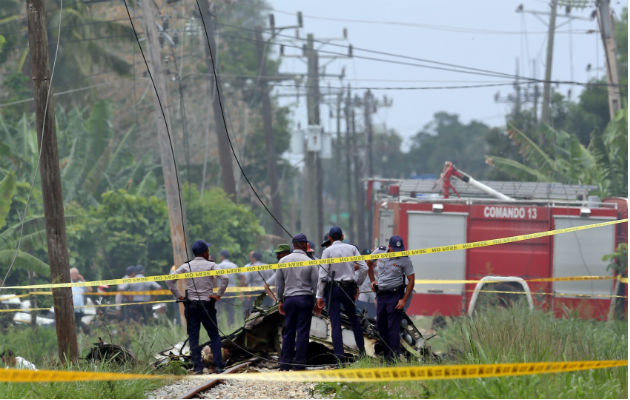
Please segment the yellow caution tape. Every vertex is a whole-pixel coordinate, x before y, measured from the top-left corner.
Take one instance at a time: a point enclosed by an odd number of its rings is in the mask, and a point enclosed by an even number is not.
[[[168,300],[161,300],[138,302],[134,302],[106,304],[96,304],[80,306],[74,306],[75,309],[94,308],[110,307],[123,306],[128,306],[148,304],[171,303],[177,301],[174,299],[170,299]],[[14,308],[10,309],[0,309],[0,313],[19,312],[44,311],[48,311],[52,308],[39,308],[30,308],[18,309]],[[258,296],[260,293],[255,293],[253,294],[247,294],[227,296],[222,296],[221,299],[237,299],[247,297]]]
[[[542,362],[528,363],[478,364],[427,366],[415,366],[322,370],[233,374],[212,374],[195,377],[186,376],[186,379],[195,378],[206,380],[220,379],[225,380],[256,381],[329,382],[373,382],[462,379],[543,374],[620,367],[627,367],[628,360],[603,360],[601,361]],[[100,372],[66,371],[44,370],[36,371],[12,369],[0,369],[0,382],[50,382],[95,381],[145,379],[182,379],[182,375],[166,375],[132,374]]]
[[[44,284],[20,286],[10,286],[0,287],[0,289],[28,289],[95,286],[108,285],[116,285],[141,282],[163,281],[196,278],[208,276],[215,276],[290,268],[347,262],[429,254],[498,245],[550,236],[596,228],[628,222],[628,218],[600,223],[527,234],[475,242],[404,251],[346,257],[331,258],[315,260],[293,262],[278,264],[272,264],[205,271],[132,278],[117,279],[83,282]]]
[[[588,294],[570,293],[550,292],[546,292],[530,291],[532,296],[540,295],[544,295],[564,297],[574,297],[597,298],[599,297],[604,298],[625,298],[629,297],[624,295],[602,294]],[[529,293],[524,291],[510,291],[496,290],[482,289],[477,292],[482,293],[511,294],[518,294],[523,295]],[[461,293],[461,290],[457,289],[439,289],[442,291],[438,293],[429,292],[428,294],[441,294],[441,292],[452,292]],[[465,290],[463,291],[471,293],[475,291],[474,289]],[[371,293],[369,292],[361,292],[364,293]]]
[[[103,381],[122,380],[145,379],[181,379],[181,376],[167,375],[134,374],[118,373],[97,372],[77,371],[38,370],[37,371],[17,369],[0,369],[0,382],[22,383],[27,382],[66,382],[89,381]]]
[[[559,277],[539,278],[523,279],[528,282],[546,282],[569,281],[599,280],[618,280],[623,283],[627,283],[629,278],[618,275],[619,276],[575,276]],[[422,279],[418,280],[414,280],[415,284],[475,284],[481,282],[481,280],[464,280],[432,279]],[[493,280],[485,280],[484,283],[499,283],[505,281]]]

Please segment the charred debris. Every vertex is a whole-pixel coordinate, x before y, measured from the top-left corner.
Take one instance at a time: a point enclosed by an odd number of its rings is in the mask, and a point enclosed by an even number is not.
[[[266,308],[260,307],[261,301],[257,301],[244,323],[244,325],[228,335],[222,336],[223,359],[228,367],[247,361],[253,366],[268,368],[279,368],[279,356],[281,348],[282,329],[284,317],[279,313],[277,305]],[[330,321],[325,310],[318,316],[313,314],[311,325],[307,364],[312,367],[335,366],[339,360],[334,356],[330,330]],[[400,331],[403,354],[406,358],[424,361],[439,361],[439,356],[434,353],[427,341],[432,337],[425,338],[405,312],[401,325]],[[155,355],[156,361],[152,364],[156,369],[168,368],[171,364],[185,366],[192,365],[189,346],[186,340],[160,352]],[[364,313],[360,316],[363,332],[367,357],[379,357],[383,352],[375,321]],[[342,333],[346,360],[355,360],[359,354],[349,320],[342,312]],[[212,355],[209,347],[210,341],[201,345],[204,364],[209,367],[212,365]]]

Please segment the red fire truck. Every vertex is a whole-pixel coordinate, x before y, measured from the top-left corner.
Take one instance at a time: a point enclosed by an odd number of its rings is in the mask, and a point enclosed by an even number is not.
[[[368,181],[368,193],[373,202],[373,246],[385,244],[391,235],[397,234],[404,238],[408,250],[485,240],[628,218],[628,203],[626,198],[601,199],[588,195],[595,186],[531,182],[476,181],[447,162],[439,181],[425,179],[403,180],[372,179]],[[627,243],[627,222],[604,227],[501,245],[432,254],[413,257],[416,279],[459,280],[479,280],[485,277],[512,277],[492,288],[498,291],[524,291],[520,281],[538,278],[577,276],[613,276],[602,256],[615,252],[618,243]],[[527,282],[533,304],[561,315],[568,309],[576,309],[583,318],[607,319],[611,306],[611,295],[618,290],[619,280]],[[427,284],[417,283],[408,314],[455,316],[467,313],[476,287],[474,283]],[[627,294],[627,287],[620,289]],[[460,179],[451,181],[452,176]]]

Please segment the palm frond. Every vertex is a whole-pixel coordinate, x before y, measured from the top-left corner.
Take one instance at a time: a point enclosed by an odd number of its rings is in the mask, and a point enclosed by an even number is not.
[[[553,171],[555,168],[554,162],[544,150],[527,135],[511,124],[508,129],[508,134],[511,140],[517,144],[523,157],[533,165],[536,165],[540,168],[549,171]]]
[[[32,255],[21,250],[11,249],[7,249],[3,250],[0,250],[0,264],[9,265],[15,256],[14,268],[30,271],[34,272],[40,276],[45,277],[50,277],[50,269],[47,263]]]
[[[536,168],[531,167],[514,160],[497,156],[488,155],[487,158],[489,158],[494,166],[500,169],[516,179],[521,179],[527,181],[535,180],[543,182],[551,180],[549,175],[545,175]]]

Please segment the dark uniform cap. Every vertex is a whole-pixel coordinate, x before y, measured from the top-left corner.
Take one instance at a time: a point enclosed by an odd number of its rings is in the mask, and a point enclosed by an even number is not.
[[[202,240],[197,240],[192,246],[192,251],[194,255],[200,255],[204,253],[209,248],[210,244]]]
[[[404,251],[405,249],[403,239],[399,236],[392,236],[389,241],[389,246],[395,251]]]
[[[304,242],[308,242],[307,237],[302,233],[295,235],[292,239],[293,242],[297,243]]]
[[[329,232],[329,236],[334,237],[332,238],[339,237],[342,235],[343,235],[342,229],[338,226],[334,226],[330,228]]]
[[[136,273],[136,266],[133,265],[131,266],[126,267],[126,275],[130,275]]]

